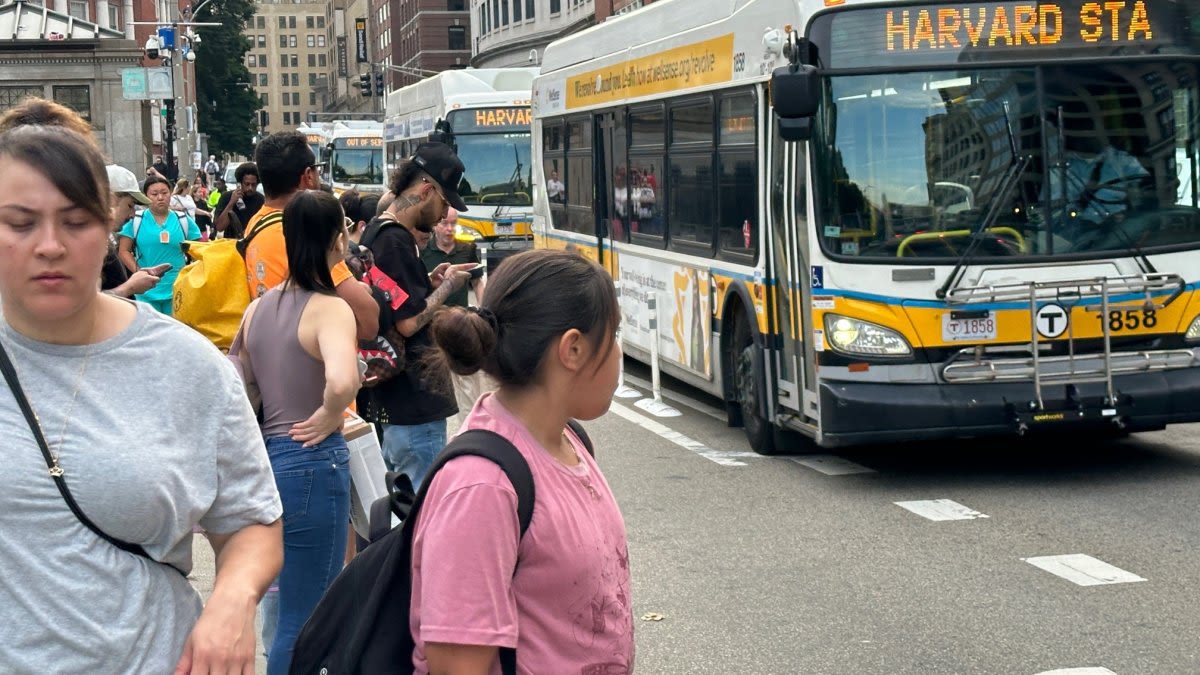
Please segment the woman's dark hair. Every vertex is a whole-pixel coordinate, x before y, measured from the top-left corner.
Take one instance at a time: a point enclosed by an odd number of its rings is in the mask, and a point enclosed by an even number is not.
[[[340,204],[332,195],[319,191],[300,191],[290,201],[283,211],[283,229],[289,268],[289,282],[304,290],[323,293],[334,293],[335,289],[328,261],[328,253],[336,238],[343,233],[344,217]]]
[[[167,186],[169,191],[174,194],[173,186],[169,180],[163,177],[155,175],[153,175],[145,179],[142,186],[142,193],[144,194],[148,193],[150,187],[156,184],[162,184]]]
[[[105,225],[113,220],[110,208],[112,198],[103,157],[93,141],[66,127],[33,126],[17,126],[0,134],[0,158],[7,158],[24,163],[44,176],[75,206],[84,210]]]
[[[570,329],[578,329],[595,349],[594,361],[601,362],[613,345],[613,334],[620,320],[619,310],[612,278],[601,267],[574,252],[538,250],[524,252],[507,259],[489,279],[479,312],[456,308],[441,312],[432,323],[432,337],[439,350],[433,351],[433,359],[441,358],[454,373],[468,375],[481,369],[504,385],[521,388],[535,381],[547,350],[557,338]]]

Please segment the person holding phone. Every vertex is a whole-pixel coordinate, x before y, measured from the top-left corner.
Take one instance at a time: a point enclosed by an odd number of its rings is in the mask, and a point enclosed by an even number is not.
[[[162,270],[160,281],[151,288],[135,296],[137,300],[148,303],[160,312],[169,316],[172,312],[173,283],[187,260],[181,247],[184,241],[200,240],[201,234],[195,222],[185,216],[181,217],[170,209],[171,189],[168,180],[152,176],[145,181],[142,190],[150,202],[149,208],[123,225],[119,233],[119,257],[131,273],[146,269]]]
[[[242,238],[245,227],[264,205],[265,197],[257,191],[260,180],[258,168],[254,162],[244,162],[235,169],[236,187],[220,197],[212,212],[214,217],[213,227],[224,238]]]

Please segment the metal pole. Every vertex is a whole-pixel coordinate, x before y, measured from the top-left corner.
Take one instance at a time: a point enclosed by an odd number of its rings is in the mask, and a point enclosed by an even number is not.
[[[651,371],[652,381],[651,391],[653,399],[656,403],[662,403],[661,390],[659,354],[658,315],[656,298],[651,296],[648,300],[648,309],[651,314],[648,325],[651,339]]]

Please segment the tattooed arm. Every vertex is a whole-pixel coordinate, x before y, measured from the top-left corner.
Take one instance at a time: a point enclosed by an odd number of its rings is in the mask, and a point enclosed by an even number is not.
[[[469,278],[469,273],[462,271],[448,271],[442,283],[426,298],[426,308],[417,315],[395,322],[396,328],[404,337],[409,337],[416,333],[431,321],[435,313],[442,308],[447,297],[463,286]]]

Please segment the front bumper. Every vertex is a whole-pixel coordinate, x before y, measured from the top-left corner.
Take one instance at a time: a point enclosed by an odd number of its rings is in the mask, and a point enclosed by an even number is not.
[[[819,384],[822,421],[822,446],[833,447],[885,442],[1020,434],[1022,419],[1029,417],[1030,401],[1035,398],[1033,382],[992,382],[968,384],[902,384],[826,381]],[[1112,429],[1118,419],[1126,430],[1158,429],[1168,424],[1200,421],[1200,369],[1195,367],[1114,377],[1114,384],[1119,400],[1113,414],[1103,403],[1106,388],[1100,383],[1043,386],[1045,428],[1062,429],[1098,425]]]
[[[489,274],[495,273],[497,265],[508,257],[533,248],[533,242],[532,237],[512,237],[514,238],[480,239],[475,241],[480,254],[481,260],[486,260]]]

